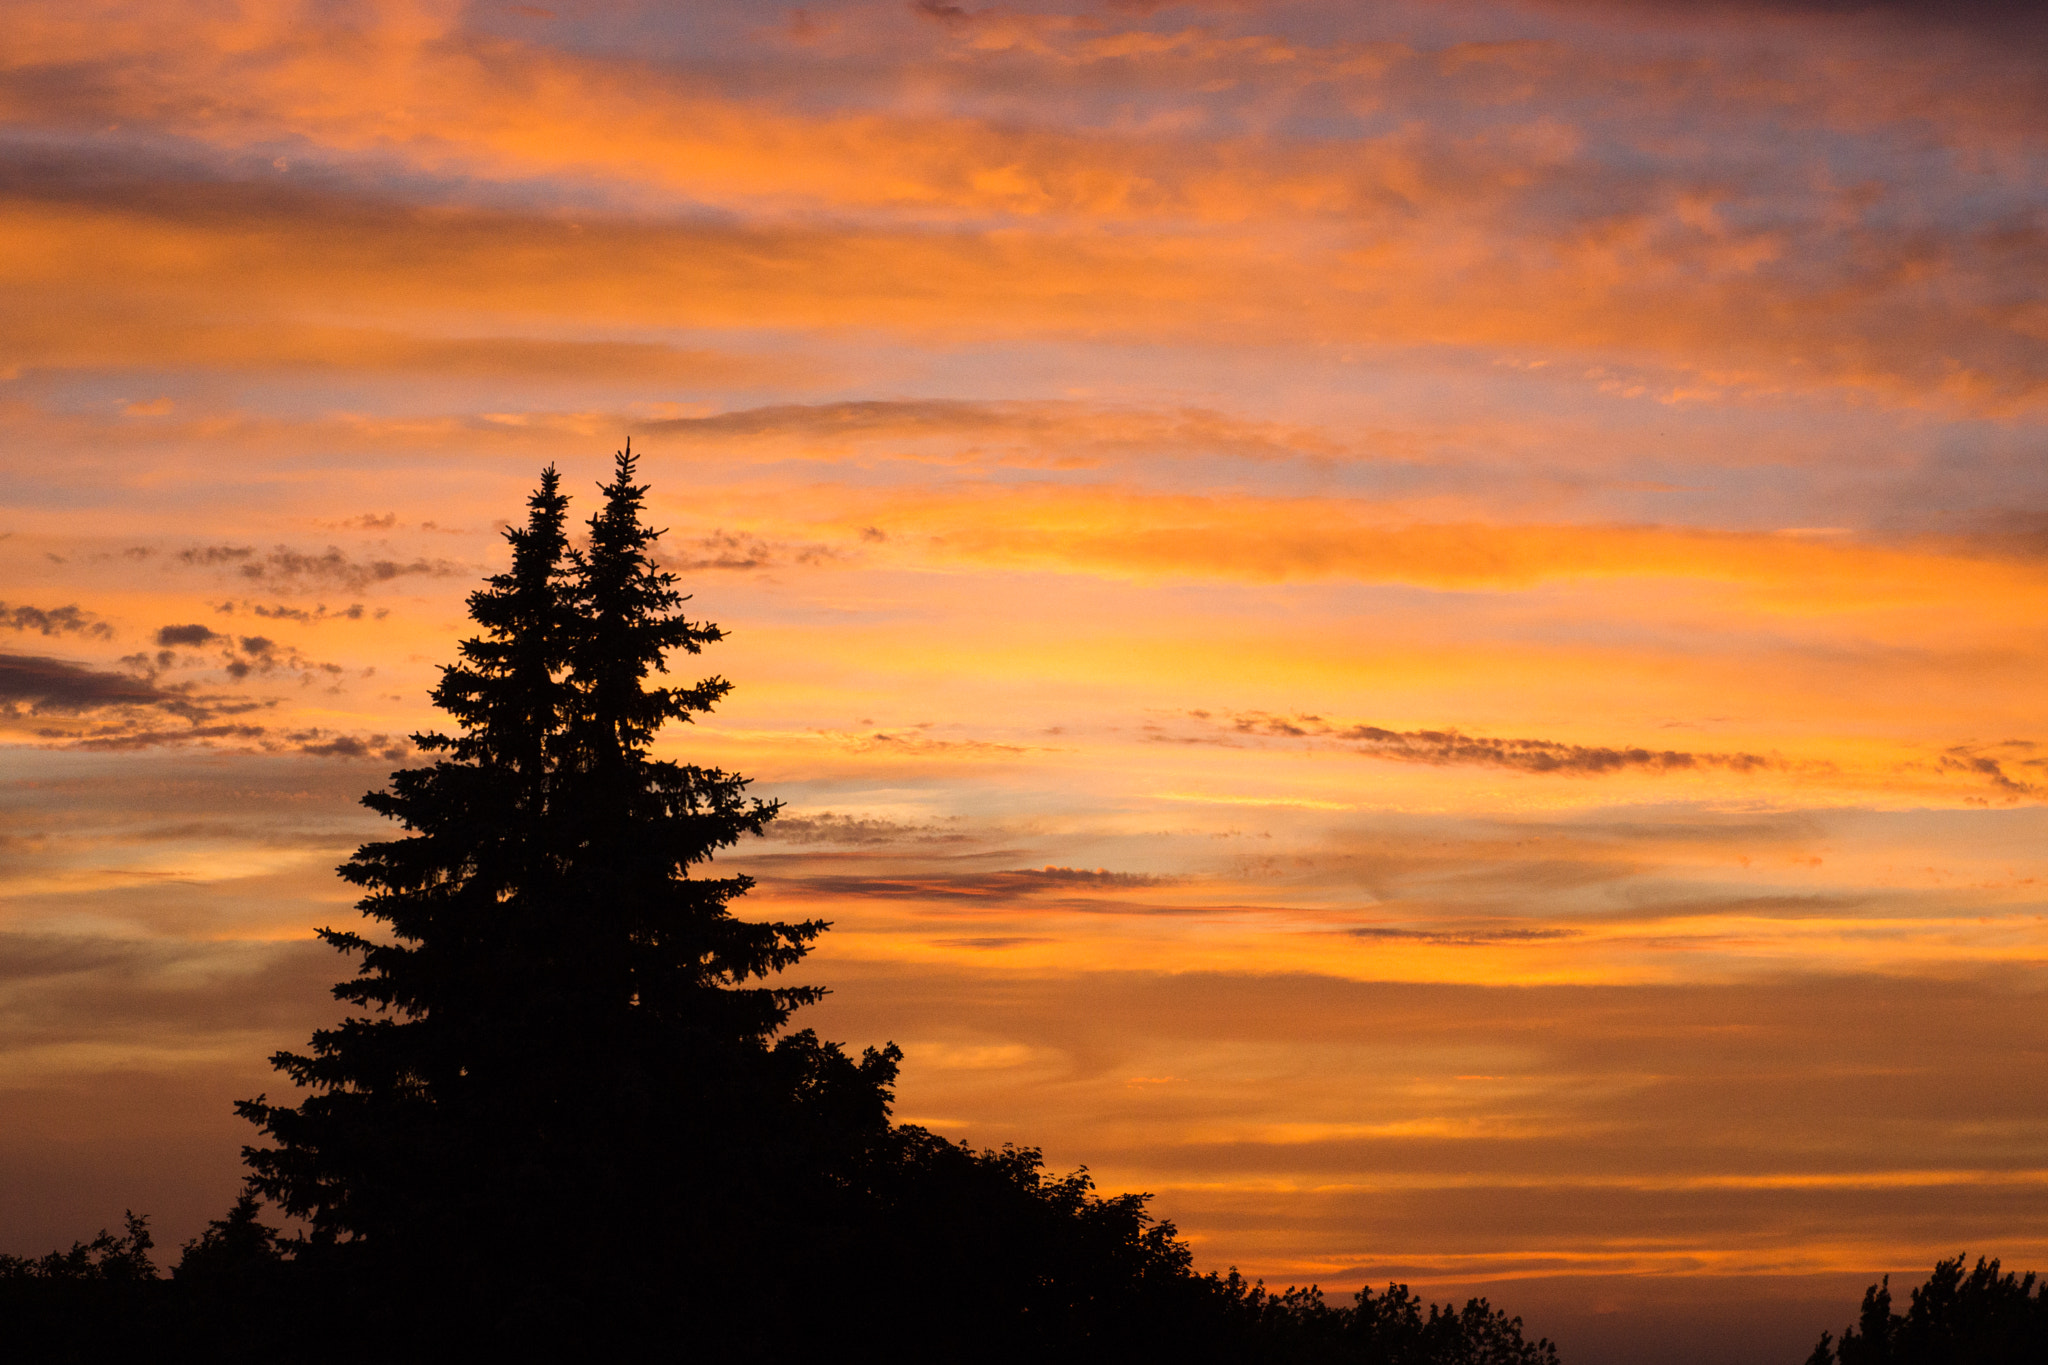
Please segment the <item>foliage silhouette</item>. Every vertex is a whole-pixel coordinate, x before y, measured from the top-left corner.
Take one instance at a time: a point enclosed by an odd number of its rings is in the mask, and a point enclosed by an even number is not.
[[[149,1254],[154,1244],[147,1225],[148,1218],[129,1211],[125,1214],[125,1232],[119,1237],[104,1229],[90,1242],[75,1242],[68,1251],[53,1251],[36,1259],[0,1254],[0,1280],[33,1280],[135,1284],[156,1279],[157,1271]]]
[[[1235,1359],[1302,1365],[1343,1362],[1365,1365],[1558,1365],[1556,1347],[1546,1339],[1529,1342],[1522,1337],[1522,1320],[1495,1309],[1483,1298],[1469,1299],[1463,1307],[1428,1304],[1399,1283],[1390,1283],[1382,1295],[1362,1287],[1349,1307],[1331,1307],[1315,1287],[1272,1294],[1255,1285],[1247,1287],[1234,1271],[1218,1283],[1236,1315],[1252,1326],[1237,1344]]]
[[[0,1342],[23,1357],[57,1361],[100,1361],[137,1350],[161,1339],[167,1319],[164,1285],[149,1254],[154,1244],[145,1217],[127,1211],[124,1230],[119,1236],[104,1229],[89,1242],[75,1242],[68,1251],[52,1251],[40,1257],[0,1256]]]
[[[173,1276],[181,1282],[232,1285],[258,1280],[273,1268],[282,1254],[277,1230],[260,1222],[261,1203],[253,1193],[245,1189],[225,1218],[210,1221],[206,1230],[183,1245],[181,1259],[173,1269]]]
[[[1335,1308],[1314,1288],[1271,1294],[1237,1275],[1197,1275],[1173,1224],[1152,1218],[1146,1194],[1099,1195],[1086,1171],[1049,1176],[1036,1148],[975,1149],[889,1118],[900,1053],[892,1045],[853,1056],[790,1021],[824,991],[781,981],[828,925],[740,920],[730,912],[751,879],[702,875],[705,863],[776,816],[739,775],[651,756],[658,733],[712,709],[731,689],[721,677],[669,686],[666,663],[724,638],[718,626],[685,618],[674,578],[660,569],[631,450],[621,453],[581,548],[569,542],[567,501],[550,467],[509,539],[513,562],[468,600],[477,628],[432,694],[455,728],[413,737],[431,762],[398,772],[364,803],[401,826],[401,836],[363,845],[342,869],[374,931],[320,930],[356,969],[333,993],[355,1012],[272,1063],[304,1093],[294,1105],[259,1097],[238,1105],[269,1142],[244,1148],[250,1186],[229,1213],[187,1244],[171,1282],[155,1280],[145,1225],[39,1261],[0,1261],[0,1289],[72,1276],[149,1286],[153,1294],[105,1318],[220,1359],[320,1359],[442,1359],[490,1350],[615,1355],[631,1348],[769,1362],[815,1353],[919,1360],[1369,1362],[1373,1365],[1555,1365],[1556,1350],[1483,1301],[1430,1307],[1398,1285]],[[261,1222],[259,1195],[304,1224],[289,1240]],[[340,1316],[347,1330],[309,1338],[300,1325]]]
[[[2048,1294],[2032,1274],[2000,1273],[2000,1261],[1979,1259],[1974,1269],[1966,1272],[1964,1255],[1938,1262],[1926,1283],[1912,1291],[1910,1306],[1904,1315],[1893,1312],[1888,1278],[1866,1289],[1857,1324],[1845,1328],[1839,1345],[1825,1331],[1806,1365],[2034,1365],[2048,1359]]]

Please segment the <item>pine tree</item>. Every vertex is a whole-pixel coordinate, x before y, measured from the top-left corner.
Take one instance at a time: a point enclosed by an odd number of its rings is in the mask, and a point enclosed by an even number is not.
[[[446,1209],[464,1166],[478,1155],[467,1108],[501,1071],[521,1013],[517,921],[531,915],[549,877],[544,831],[553,744],[563,729],[568,690],[559,675],[567,654],[565,502],[551,467],[530,501],[527,526],[507,532],[514,563],[469,599],[483,635],[463,642],[460,662],[446,668],[432,699],[462,725],[460,735],[420,734],[413,741],[438,761],[393,774],[390,790],[368,794],[363,804],[404,826],[408,837],[363,845],[340,873],[369,892],[358,908],[389,928],[381,940],[328,927],[319,937],[360,961],[357,975],[334,988],[337,999],[372,1011],[315,1033],[309,1053],[278,1052],[272,1064],[312,1094],[297,1106],[272,1105],[262,1096],[239,1107],[279,1145],[244,1149],[256,1189],[290,1213],[310,1221],[315,1241],[418,1235],[429,1210]]]
[[[648,685],[677,650],[693,655],[724,637],[718,626],[686,619],[674,576],[659,569],[651,552],[660,534],[642,522],[646,488],[632,483],[636,462],[629,449],[619,456],[614,480],[603,488],[604,506],[590,521],[589,550],[577,553],[573,609],[579,623],[569,661],[575,696],[560,769],[562,825],[574,850],[568,873],[581,913],[562,922],[587,939],[583,961],[601,977],[579,983],[579,999],[604,1006],[652,1038],[681,1031],[705,1042],[760,1043],[781,1027],[794,1009],[823,995],[814,987],[746,987],[799,961],[825,922],[751,923],[734,918],[726,907],[754,885],[749,877],[692,878],[687,870],[748,833],[759,834],[780,806],[746,798],[747,780],[724,771],[651,758],[650,748],[663,726],[708,711],[730,691],[730,683],[715,676],[686,687]]]
[[[692,876],[690,870],[771,820],[780,806],[746,797],[747,779],[725,771],[651,756],[662,727],[709,711],[731,688],[716,676],[685,686],[660,685],[670,655],[695,654],[724,637],[718,626],[686,619],[675,578],[657,565],[631,450],[621,453],[584,550],[574,554],[572,613],[578,623],[568,660],[574,699],[560,751],[555,822],[565,848],[562,913],[554,920],[566,1009],[555,1064],[577,1079],[575,1185],[559,1221],[575,1221],[578,1210],[632,1206],[641,1213],[637,1232],[589,1219],[589,1234],[727,1300],[761,1290],[760,1278],[797,1277],[846,1234],[851,1173],[886,1130],[898,1052],[892,1047],[853,1059],[808,1031],[782,1032],[793,1012],[825,994],[817,987],[761,984],[800,960],[827,924],[742,921],[728,907],[754,885],[750,878]]]
[[[792,1012],[823,994],[817,987],[760,984],[801,959],[825,923],[748,923],[729,913],[750,878],[692,876],[692,869],[773,819],[778,805],[747,797],[743,776],[651,756],[662,727],[710,710],[731,688],[716,676],[688,686],[653,685],[672,653],[697,654],[723,632],[685,617],[673,575],[660,570],[631,451],[621,453],[583,550],[571,550],[556,472],[545,471],[524,528],[508,531],[513,564],[469,599],[480,635],[465,642],[432,697],[460,728],[413,737],[435,762],[399,772],[364,804],[404,826],[404,837],[364,845],[341,870],[383,935],[323,928],[321,938],[359,963],[334,994],[362,1011],[272,1063],[310,1094],[294,1107],[259,1098],[239,1106],[275,1143],[244,1149],[255,1189],[312,1226],[312,1247],[343,1245],[389,1272],[467,1281],[461,1293],[505,1296],[514,1280],[581,1302],[607,1289],[562,1263],[595,1242],[669,1279],[723,1275],[738,1251],[790,1263],[790,1245],[825,1236],[863,1149],[886,1131],[895,1049],[852,1058],[808,1032],[782,1032]]]

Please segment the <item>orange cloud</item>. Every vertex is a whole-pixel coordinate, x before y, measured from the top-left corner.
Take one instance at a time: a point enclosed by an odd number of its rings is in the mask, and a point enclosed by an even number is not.
[[[1655,102],[1671,73],[1662,66],[1578,72],[1581,54],[1551,45],[1474,46],[1432,54],[1137,36],[980,37],[963,49],[976,61],[1040,61],[1128,80],[1133,42],[1149,62],[1186,59],[1287,90],[1364,83],[1380,98],[1444,100],[1428,80],[1473,83],[1472,106],[1538,110],[1477,131],[1436,130],[1427,117],[1329,144],[1233,127],[1138,131],[897,110],[799,109],[670,67],[576,56],[463,32],[434,17],[323,33],[316,26],[243,15],[207,41],[133,25],[67,114],[53,110],[40,75],[86,40],[75,19],[29,23],[14,57],[16,103],[24,118],[135,119],[229,148],[302,138],[336,156],[393,156],[422,174],[643,186],[616,207],[533,215],[307,202],[278,184],[214,206],[242,226],[208,242],[197,188],[175,221],[64,224],[76,257],[150,268],[134,302],[197,286],[217,307],[243,288],[306,307],[335,292],[359,307],[379,297],[413,315],[439,308],[636,325],[878,325],[943,336],[1097,332],[1184,340],[1225,329],[1237,340],[1533,349],[1600,362],[1625,356],[1685,377],[1670,393],[1711,385],[1763,392],[1841,386],[1893,401],[2000,413],[2039,401],[2045,341],[2038,301],[2010,284],[2040,274],[2044,241],[2022,218],[1983,226],[1892,220],[1882,184],[1794,183],[1781,198],[1799,208],[1760,217],[1710,161],[1692,169],[1664,155],[1654,173],[1608,165],[1545,106],[1624,86]],[[737,214],[742,230],[668,225],[673,194]],[[47,267],[63,259],[18,221],[11,249]],[[1858,67],[1838,79],[1851,92],[1888,84],[1882,69]],[[113,203],[151,200],[146,184],[109,192]],[[35,312],[61,318],[76,300],[56,296]],[[1695,99],[1728,99],[1714,72]]]
[[[901,553],[916,559],[1147,577],[1187,576],[1273,582],[1342,578],[1463,589],[1518,590],[1556,581],[1671,578],[1741,586],[1753,608],[1827,614],[1969,602],[1990,620],[2034,612],[2048,586],[2048,569],[2029,556],[2011,557],[1965,541],[1891,545],[1793,532],[1732,532],[1679,527],[1582,525],[1404,524],[1387,505],[1331,497],[1177,496],[1071,484],[957,488],[950,494],[865,494],[843,486],[814,490],[786,503],[784,515],[801,525],[802,508],[840,508],[839,535],[857,543],[861,527],[884,532],[879,554]]]

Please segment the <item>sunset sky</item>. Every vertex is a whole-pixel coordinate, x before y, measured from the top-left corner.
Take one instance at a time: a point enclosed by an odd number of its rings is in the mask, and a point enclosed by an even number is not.
[[[746,772],[783,817],[716,865],[758,877],[750,913],[835,922],[801,976],[835,992],[805,1020],[829,1037],[907,1050],[897,1116],[976,1143],[1029,1142],[1179,1223],[1200,1265],[1351,1294],[1366,1279],[1505,1305],[1580,1364],[1797,1360],[1880,1273],[1911,1283],[1957,1251],[2048,1268],[2048,29],[2035,6],[1644,0],[741,4],[5,0],[0,68],[0,1252],[40,1252],[147,1210],[168,1253],[235,1197],[242,1097],[287,1089],[263,1061],[331,1016],[340,961],[310,933],[356,920],[334,866],[382,825],[356,804],[436,721],[426,697],[542,466],[557,463],[581,516],[629,436],[693,611],[731,633],[700,662],[737,690],[664,749]]]

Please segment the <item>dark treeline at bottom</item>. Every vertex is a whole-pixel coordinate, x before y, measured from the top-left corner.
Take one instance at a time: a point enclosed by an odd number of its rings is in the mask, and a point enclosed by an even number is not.
[[[1401,1284],[1333,1306],[1314,1288],[1271,1294],[1233,1274],[1196,1276],[1170,1227],[1148,1221],[1139,1198],[1096,1198],[1082,1176],[1046,1179],[1030,1151],[975,1152],[906,1126],[906,1160],[925,1168],[907,1181],[928,1198],[944,1185],[954,1206],[880,1210],[859,1256],[832,1267],[813,1263],[809,1282],[745,1277],[734,1265],[682,1282],[600,1247],[550,1265],[410,1267],[405,1279],[369,1259],[282,1242],[249,1196],[186,1246],[169,1279],[157,1274],[146,1220],[131,1215],[125,1230],[37,1258],[0,1256],[0,1339],[37,1359],[101,1361],[141,1354],[174,1359],[324,1361],[464,1359],[475,1353],[615,1354],[767,1362],[825,1353],[916,1361],[1244,1362],[1260,1365],[1558,1365],[1553,1345],[1523,1340],[1520,1323],[1475,1298],[1460,1309],[1425,1304]],[[1859,1318],[1837,1342],[1825,1331],[1805,1365],[2037,1365],[2048,1358],[2048,1294],[2036,1279],[1959,1256],[1942,1262],[1896,1313],[1887,1280],[1866,1290]]]
[[[1171,1229],[1146,1221],[1137,1199],[1097,1199],[1078,1178],[1044,1179],[1029,1152],[978,1153],[907,1128],[897,1193],[915,1202],[882,1209],[865,1229],[842,1225],[800,1257],[776,1257],[766,1276],[684,1255],[685,1248],[576,1247],[542,1267],[482,1257],[462,1265],[390,1267],[332,1249],[285,1256],[248,1201],[188,1245],[169,1279],[155,1275],[145,1221],[131,1217],[127,1231],[38,1259],[0,1259],[0,1319],[8,1344],[39,1359],[105,1361],[138,1355],[231,1361],[463,1360],[489,1355],[781,1362],[805,1358],[967,1362],[1368,1362],[1372,1365],[1556,1365],[1550,1343],[1523,1341],[1520,1323],[1473,1299],[1463,1308],[1428,1306],[1399,1284],[1336,1307],[1314,1290],[1269,1294],[1236,1276],[1194,1275]]]
[[[363,799],[403,834],[361,847],[339,872],[361,890],[366,929],[319,931],[352,965],[333,995],[355,1011],[272,1062],[297,1091],[295,1104],[258,1097],[237,1106],[264,1139],[244,1149],[248,1187],[232,1210],[191,1243],[168,1280],[154,1271],[145,1222],[42,1259],[0,1258],[0,1339],[17,1359],[463,1360],[485,1356],[783,1362],[809,1358],[951,1362],[1371,1362],[1377,1365],[1555,1365],[1556,1350],[1486,1303],[1431,1307],[1399,1285],[1334,1306],[1313,1289],[1271,1294],[1235,1275],[1196,1274],[1188,1245],[1135,1194],[1099,1196],[1084,1171],[1053,1177],[1032,1148],[977,1150],[890,1118],[901,1053],[891,1044],[854,1055],[789,1022],[824,991],[781,982],[828,924],[742,921],[730,912],[751,879],[706,874],[716,853],[762,831],[780,807],[748,796],[743,776],[652,755],[660,730],[710,710],[731,688],[721,677],[669,686],[667,662],[722,639],[719,627],[685,618],[626,452],[580,542],[568,537],[567,500],[550,468],[510,540],[512,564],[469,598],[477,627],[432,694],[454,730],[412,736],[427,760]],[[1869,1354],[1927,1336],[1867,1315],[1839,1362],[1951,1358]],[[262,1221],[266,1205],[298,1221],[289,1239]]]

